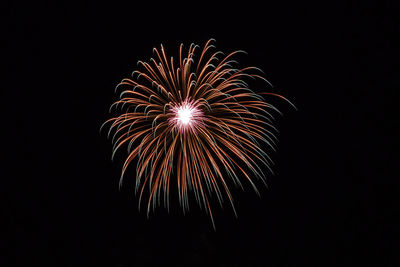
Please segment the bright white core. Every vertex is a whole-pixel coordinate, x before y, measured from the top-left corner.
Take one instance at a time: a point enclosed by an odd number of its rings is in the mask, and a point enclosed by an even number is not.
[[[193,109],[190,108],[186,106],[182,107],[180,107],[178,111],[178,119],[181,123],[185,125],[190,123],[190,121],[193,115]]]

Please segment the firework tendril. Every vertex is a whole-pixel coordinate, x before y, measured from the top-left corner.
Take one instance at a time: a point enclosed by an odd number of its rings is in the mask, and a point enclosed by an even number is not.
[[[185,53],[182,43],[179,48],[179,59],[168,58],[162,44],[160,49],[154,48],[155,59],[151,58],[148,62],[139,61],[142,70],[133,72],[132,79],[125,78],[115,88],[121,90],[120,99],[111,106],[110,111],[115,107],[120,111],[119,115],[106,121],[102,126],[109,125],[108,137],[112,138],[113,146],[112,158],[121,147],[127,147],[128,154],[122,168],[120,185],[132,161],[136,161],[136,176],[135,191],[139,196],[139,209],[145,194],[147,198],[147,213],[162,203],[169,209],[171,186],[177,188],[179,202],[185,212],[189,207],[189,195],[194,195],[200,207],[205,209],[214,224],[210,201],[215,196],[222,207],[223,199],[228,199],[236,215],[235,209],[229,185],[242,186],[243,181],[247,182],[260,194],[253,180],[258,179],[265,183],[265,176],[260,164],[264,165],[271,171],[272,160],[263,148],[268,147],[275,151],[277,129],[273,126],[274,114],[281,112],[271,104],[266,102],[263,95],[280,97],[292,105],[285,97],[274,93],[256,93],[250,89],[246,79],[260,79],[270,83],[261,75],[262,71],[256,67],[234,68],[239,63],[231,58],[245,51],[236,51],[226,55],[219,51],[215,52],[214,40],[210,39],[202,49],[192,43]]]

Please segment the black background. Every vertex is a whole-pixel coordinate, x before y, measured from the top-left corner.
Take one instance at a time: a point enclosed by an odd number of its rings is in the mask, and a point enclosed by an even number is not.
[[[344,1],[331,3],[295,1],[269,1],[264,7],[249,2],[211,3],[198,1],[179,4],[131,1],[130,5],[81,1],[77,4],[54,1],[25,3],[13,1],[3,11],[3,50],[6,67],[1,92],[3,154],[6,158],[1,183],[6,223],[3,254],[8,266],[246,266],[397,266],[400,262],[399,210],[395,200],[399,193],[397,177],[390,171],[394,164],[394,143],[396,119],[390,106],[396,102],[395,93],[399,85],[393,53],[398,44],[399,25],[396,20],[397,8],[390,2]],[[236,192],[237,220],[229,208],[215,210],[216,232],[212,227],[207,216],[193,205],[190,213],[184,215],[177,209],[168,214],[161,207],[147,219],[145,212],[137,212],[137,201],[128,183],[122,190],[117,190],[121,159],[111,163],[111,146],[104,133],[99,135],[99,125],[109,117],[108,107],[116,98],[113,92],[115,85],[135,69],[137,60],[146,60],[152,56],[152,48],[163,43],[172,54],[180,43],[204,44],[210,38],[215,38],[217,49],[224,51],[243,49],[249,53],[242,62],[260,67],[275,86],[275,90],[295,102],[298,112],[285,105],[279,106],[285,115],[278,119],[280,144],[278,152],[273,155],[276,175],[269,179],[269,189],[261,188],[261,200],[252,192]]]

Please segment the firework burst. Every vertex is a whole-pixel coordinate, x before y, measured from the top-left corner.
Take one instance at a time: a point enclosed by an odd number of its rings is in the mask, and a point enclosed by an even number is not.
[[[281,97],[290,103],[286,98],[274,93],[255,93],[245,81],[247,78],[268,81],[260,75],[260,71],[257,67],[233,68],[238,63],[231,57],[244,51],[235,51],[225,56],[221,51],[213,52],[212,38],[202,49],[193,43],[185,53],[180,44],[178,59],[168,58],[162,44],[160,50],[154,48],[155,59],[151,58],[148,62],[138,61],[143,70],[133,72],[132,79],[123,79],[115,89],[122,89],[119,100],[112,105],[110,111],[114,106],[120,111],[119,115],[108,120],[104,124],[110,125],[108,135],[112,136],[113,148],[113,156],[122,147],[127,147],[128,155],[123,165],[120,183],[132,161],[136,161],[136,191],[139,195],[139,208],[144,195],[147,195],[147,213],[162,202],[169,209],[169,197],[171,186],[176,186],[180,204],[185,212],[189,207],[189,194],[194,195],[200,207],[204,207],[214,225],[210,202],[211,197],[215,196],[222,206],[223,198],[228,198],[236,215],[229,187],[232,183],[241,187],[243,180],[247,182],[259,193],[253,179],[259,179],[265,183],[265,176],[259,164],[266,165],[271,172],[272,160],[263,149],[265,145],[275,150],[276,140],[274,133],[277,129],[272,125],[274,112],[280,113],[273,105],[265,101],[261,94]]]

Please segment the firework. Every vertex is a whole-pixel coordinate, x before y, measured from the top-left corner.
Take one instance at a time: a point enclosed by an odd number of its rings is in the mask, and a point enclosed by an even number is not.
[[[290,103],[286,98],[274,93],[256,93],[250,89],[246,80],[250,78],[268,81],[259,74],[263,73],[257,67],[234,68],[239,63],[231,58],[242,51],[235,51],[225,56],[222,52],[216,51],[211,38],[202,49],[192,43],[185,53],[181,43],[177,60],[172,57],[168,58],[162,44],[160,49],[153,48],[155,59],[151,58],[148,62],[139,61],[142,71],[133,71],[132,78],[123,79],[116,88],[121,90],[120,99],[111,106],[110,111],[114,106],[120,111],[119,115],[108,120],[103,125],[110,125],[108,135],[112,136],[113,148],[113,156],[122,147],[127,147],[128,155],[123,165],[120,184],[132,161],[136,161],[136,191],[139,195],[139,209],[145,194],[147,199],[147,213],[162,203],[169,209],[169,196],[171,187],[176,186],[180,204],[185,212],[189,207],[189,195],[193,195],[200,206],[206,210],[214,225],[210,202],[211,197],[216,197],[220,205],[227,197],[236,215],[230,188],[232,184],[242,187],[244,181],[249,183],[258,194],[257,188],[253,180],[258,179],[265,182],[264,170],[258,165],[263,164],[272,172],[270,167],[273,162],[262,147],[268,146],[274,150],[276,145],[276,129],[273,125],[273,113],[280,113],[273,105],[265,101],[261,94],[281,97]]]

